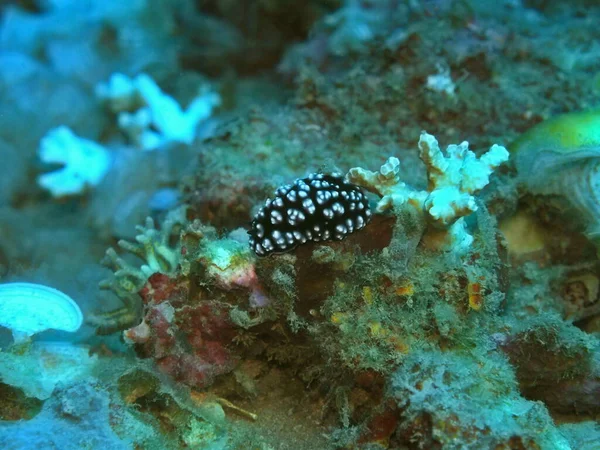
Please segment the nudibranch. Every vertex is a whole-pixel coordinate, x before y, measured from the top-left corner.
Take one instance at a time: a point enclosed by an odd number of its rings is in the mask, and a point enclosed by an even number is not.
[[[568,211],[574,211],[578,220],[584,227],[584,234],[593,241],[599,241],[600,231],[600,111],[591,111],[565,114],[541,123],[532,128],[514,142],[509,149],[518,174],[518,181],[530,194],[561,198]]]
[[[276,190],[274,199],[268,199],[253,220],[249,233],[249,243],[252,250],[260,257],[291,251],[300,245],[309,241],[318,242],[332,240],[342,240],[348,235],[363,228],[372,218],[368,200],[360,187],[345,181],[341,174],[336,173],[329,175],[321,173],[313,173],[306,178],[298,179],[292,184],[280,187]]]

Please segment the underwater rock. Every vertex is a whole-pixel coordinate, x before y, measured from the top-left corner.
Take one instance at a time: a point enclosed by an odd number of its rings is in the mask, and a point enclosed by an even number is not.
[[[4,450],[19,450],[37,448],[58,448],[66,450],[79,450],[83,448],[100,448],[108,450],[125,450],[130,448],[129,444],[119,438],[111,428],[110,401],[107,391],[101,386],[97,385],[91,380],[68,387],[59,389],[54,396],[45,403],[40,413],[31,420],[14,423],[0,422],[0,440]]]
[[[32,343],[27,350],[19,352],[17,350],[0,352],[0,377],[2,383],[22,389],[26,396],[43,400],[47,400],[58,386],[68,386],[89,377],[97,362],[97,358],[89,354],[90,347],[58,342],[42,342]]]
[[[288,292],[295,290],[297,297],[303,300],[295,305],[295,312],[302,317],[310,316],[310,311],[314,309],[318,310],[322,304],[333,292],[336,281],[350,270],[356,258],[358,252],[365,254],[374,251],[380,251],[389,246],[392,236],[395,221],[394,217],[375,216],[369,225],[361,232],[350,235],[345,240],[320,243],[314,242],[307,243],[296,250],[295,257],[285,263],[290,265],[294,274],[293,279],[287,280],[294,288],[289,287],[283,288],[286,284],[285,277],[280,279],[283,262],[275,258],[261,259],[256,262],[256,270],[266,295],[271,298],[281,298],[280,288]]]
[[[134,346],[140,356],[153,359],[159,369],[176,380],[192,387],[201,388],[211,385],[218,376],[231,372],[237,364],[237,358],[229,348],[238,331],[229,316],[236,302],[229,303],[224,300],[234,299],[244,292],[246,299],[251,298],[253,291],[259,287],[253,274],[253,266],[247,262],[249,251],[245,244],[234,241],[213,241],[215,233],[208,228],[201,231],[198,224],[192,224],[182,230],[181,239],[174,245],[179,249],[178,262],[170,271],[161,271],[160,266],[148,267],[147,273],[152,273],[138,291],[143,307],[142,322],[124,332],[125,341]],[[225,250],[229,244],[231,251]],[[200,283],[197,278],[202,275]]]
[[[183,188],[184,201],[188,204],[193,212],[193,216],[198,218],[204,222],[210,223],[214,226],[231,229],[249,224],[252,219],[252,210],[255,204],[269,195],[270,188],[266,186],[264,180],[254,176],[248,178],[241,175],[228,172],[213,176],[211,183],[206,183],[203,173],[198,173],[198,183],[194,182]]]
[[[568,273],[561,287],[561,295],[564,305],[564,316],[566,320],[578,321],[590,318],[596,316],[600,316],[600,297],[599,293],[600,277],[598,270],[589,269],[587,270],[573,270]]]
[[[426,351],[419,354],[411,354],[391,377],[389,389],[399,408],[401,419],[392,441],[396,447],[437,449],[454,448],[456,442],[460,442],[460,448],[483,448],[506,449],[519,448],[538,449],[553,448],[569,448],[564,437],[553,426],[552,418],[540,403],[526,400],[519,396],[513,372],[503,356],[496,352],[485,356],[472,354],[468,356],[453,352]]]
[[[507,338],[500,346],[516,369],[516,374],[522,394],[527,398],[542,401],[552,412],[570,414],[598,414],[600,410],[600,360],[598,351],[584,334],[575,327],[551,328],[542,323],[536,327]]]
[[[185,279],[172,278],[159,274],[152,275],[141,292],[145,309],[142,324],[123,332],[127,342],[134,345],[138,353],[143,357],[154,359],[159,369],[176,380],[192,387],[201,388],[209,386],[217,376],[230,372],[235,366],[235,357],[227,348],[236,333],[229,317],[230,305],[216,301],[191,298],[189,281]]]

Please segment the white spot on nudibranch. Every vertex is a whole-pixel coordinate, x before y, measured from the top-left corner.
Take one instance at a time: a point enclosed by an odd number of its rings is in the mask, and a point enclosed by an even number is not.
[[[364,220],[362,216],[357,216],[356,221],[356,225],[358,229],[361,229],[364,225]]]
[[[264,228],[262,224],[258,223],[257,225],[256,223],[257,235],[259,238],[263,238],[264,236]]]
[[[313,199],[307,198],[303,201],[302,205],[306,212],[311,215],[314,214],[315,210],[315,206],[312,200]]]
[[[273,247],[273,245],[270,239],[266,238],[262,241],[262,246],[268,251],[272,249]]]
[[[324,204],[327,200],[326,193],[325,191],[318,191],[317,194],[316,199],[318,204],[320,205]]]
[[[337,202],[332,205],[332,207],[333,211],[337,214],[339,215],[343,215],[345,211],[345,209],[343,205],[339,202]]]
[[[288,192],[286,196],[287,200],[291,202],[295,202],[297,198],[297,194],[296,191],[292,190]]]
[[[350,233],[352,233],[354,229],[354,225],[352,220],[351,218],[347,218],[346,221],[346,226],[348,229]]]
[[[273,210],[272,212],[271,210],[271,223],[274,224],[274,225],[282,222],[283,218],[282,214],[278,211],[277,210]]]
[[[279,196],[287,194],[288,192],[292,187],[291,185],[286,185],[279,187],[276,191],[276,195]]]

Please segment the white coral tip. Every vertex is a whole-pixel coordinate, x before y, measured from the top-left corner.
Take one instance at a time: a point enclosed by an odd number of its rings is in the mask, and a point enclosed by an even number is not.
[[[381,166],[380,171],[381,176],[385,179],[392,179],[396,177],[399,172],[400,168],[400,162],[398,158],[394,157],[389,157],[385,164]]]

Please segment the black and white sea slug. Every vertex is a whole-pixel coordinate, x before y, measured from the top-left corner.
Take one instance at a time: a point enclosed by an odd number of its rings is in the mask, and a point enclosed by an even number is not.
[[[259,256],[267,256],[271,254],[287,252],[308,241],[342,240],[349,234],[361,229],[370,221],[371,214],[367,197],[358,186],[345,182],[342,176],[336,173],[330,175],[315,173],[303,179],[298,179],[291,185],[285,185],[277,189],[273,199],[268,199],[253,220],[248,234],[250,247]]]

